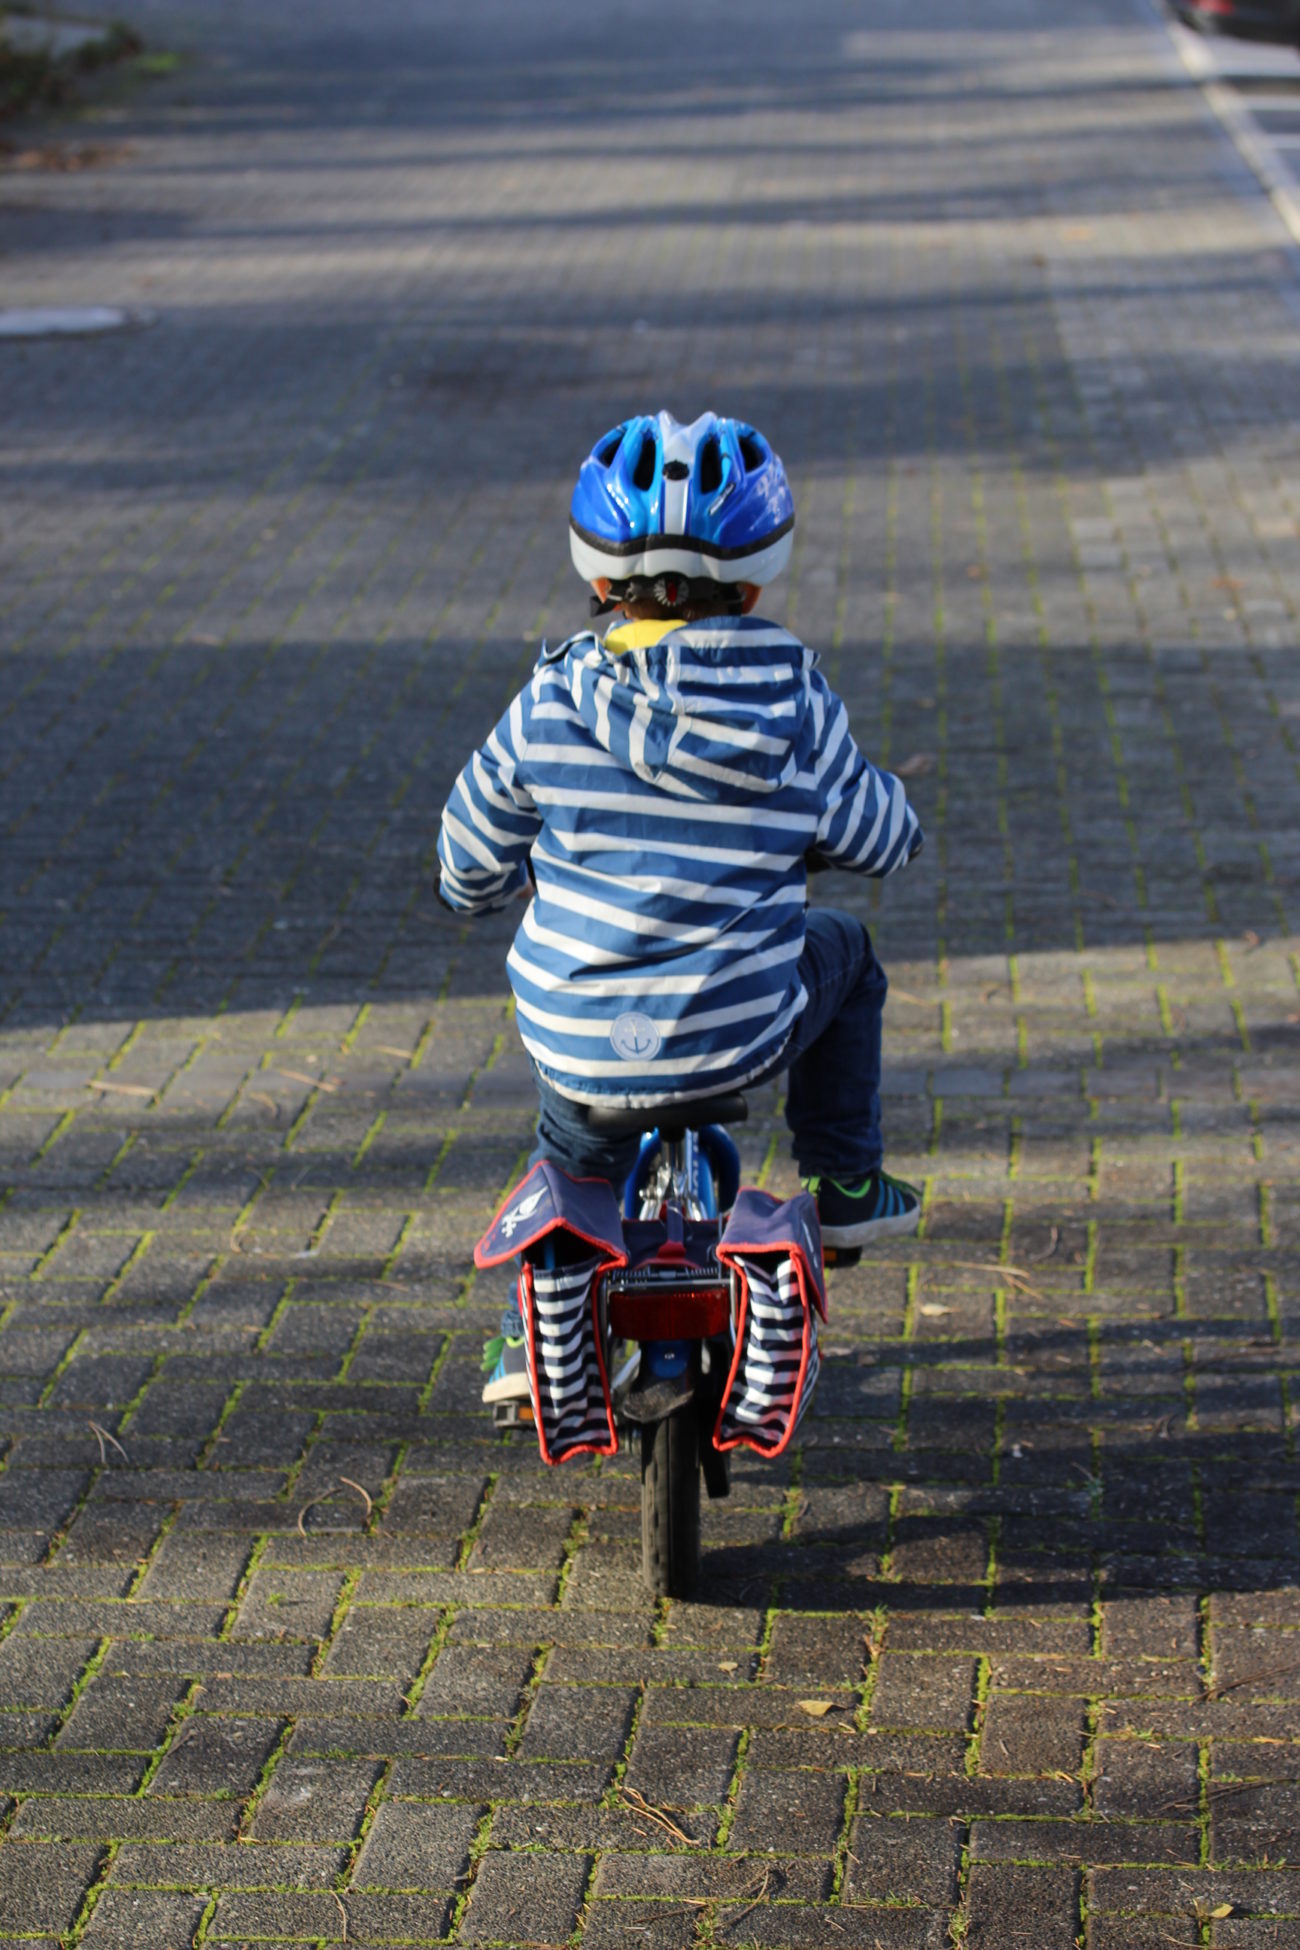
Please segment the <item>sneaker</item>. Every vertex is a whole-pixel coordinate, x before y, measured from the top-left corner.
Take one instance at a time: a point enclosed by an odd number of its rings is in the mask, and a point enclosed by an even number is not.
[[[914,1187],[878,1169],[855,1186],[847,1186],[825,1177],[815,1176],[801,1181],[817,1202],[823,1242],[830,1247],[859,1247],[879,1238],[915,1233],[920,1221],[921,1193]]]
[[[497,1333],[488,1339],[483,1349],[482,1366],[485,1376],[481,1399],[485,1405],[511,1401],[526,1401],[530,1395],[523,1324],[516,1299],[513,1295],[502,1316]]]

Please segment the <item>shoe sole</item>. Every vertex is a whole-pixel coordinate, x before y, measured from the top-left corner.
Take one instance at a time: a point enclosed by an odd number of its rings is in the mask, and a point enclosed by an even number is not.
[[[853,1225],[833,1226],[822,1223],[821,1234],[824,1245],[835,1247],[866,1246],[876,1239],[892,1236],[903,1236],[915,1233],[920,1223],[920,1206],[909,1211]]]
[[[529,1399],[530,1392],[527,1374],[512,1374],[489,1380],[483,1387],[481,1399],[485,1406],[507,1401],[525,1401]]]

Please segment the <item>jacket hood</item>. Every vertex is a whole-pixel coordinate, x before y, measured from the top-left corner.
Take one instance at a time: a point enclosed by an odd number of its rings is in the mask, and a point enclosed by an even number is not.
[[[690,624],[630,623],[610,629],[603,644],[592,635],[575,640],[566,661],[573,702],[596,742],[647,783],[680,796],[708,800],[763,798],[786,786],[809,758],[813,736],[808,679],[815,655],[789,633],[755,619],[723,619]]]

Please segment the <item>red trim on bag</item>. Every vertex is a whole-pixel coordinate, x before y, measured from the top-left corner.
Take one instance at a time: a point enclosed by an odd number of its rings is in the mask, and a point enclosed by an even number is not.
[[[581,1443],[569,1447],[558,1457],[550,1454],[540,1405],[537,1372],[536,1329],[534,1313],[533,1266],[526,1260],[521,1260],[519,1279],[519,1303],[526,1331],[529,1388],[541,1458],[548,1466],[554,1467],[583,1453],[610,1456],[618,1452],[618,1438],[613,1416],[608,1376],[598,1331],[593,1336],[604,1402],[608,1439],[607,1444]],[[598,1266],[592,1276],[590,1295],[593,1327],[598,1329],[597,1295],[600,1278],[613,1267],[625,1263],[611,1260]]]
[[[734,1256],[748,1252],[756,1257],[778,1256],[783,1254],[798,1268],[801,1291],[811,1282],[813,1306],[823,1322],[827,1320],[826,1302],[817,1281],[812,1275],[805,1242],[795,1239],[774,1241],[745,1243],[728,1240],[716,1248],[718,1260],[731,1267]],[[738,1262],[735,1270],[740,1270]]]
[[[736,1266],[741,1289],[736,1326],[736,1347],[728,1374],[712,1439],[714,1448],[724,1453],[743,1444],[764,1459],[772,1459],[782,1454],[789,1445],[797,1425],[811,1352],[812,1310],[809,1304],[805,1255],[801,1247],[788,1255],[796,1273],[802,1307],[801,1355],[789,1419],[779,1441],[772,1445],[755,1433],[740,1431],[725,1440],[720,1438],[726,1407],[743,1355],[750,1286],[742,1263]],[[772,1248],[753,1249],[756,1254]]]
[[[825,1290],[825,1249],[821,1241],[820,1222],[818,1217],[817,1242],[822,1254],[822,1265],[816,1269],[808,1258],[808,1269],[812,1277],[816,1310],[823,1322],[828,1320]],[[736,1202],[747,1193],[762,1198],[774,1210],[782,1204],[793,1201],[783,1201],[761,1186],[742,1185],[737,1188]],[[797,1242],[788,1241],[737,1248],[760,1254],[781,1250],[783,1243],[792,1257],[796,1256],[792,1249]],[[815,1200],[807,1192],[791,1196],[808,1198],[813,1207],[814,1217],[817,1217]],[[805,1243],[801,1240],[797,1243],[799,1255],[807,1258]],[[726,1242],[729,1249],[735,1248],[735,1242],[731,1240]]]

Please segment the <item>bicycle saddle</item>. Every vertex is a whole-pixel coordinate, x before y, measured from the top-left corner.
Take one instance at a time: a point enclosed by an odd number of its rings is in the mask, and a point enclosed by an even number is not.
[[[587,1122],[591,1129],[610,1136],[638,1135],[656,1127],[665,1141],[679,1140],[687,1130],[698,1131],[710,1124],[731,1125],[747,1121],[747,1101],[739,1091],[711,1097],[651,1107],[627,1108],[620,1106],[587,1106]]]

